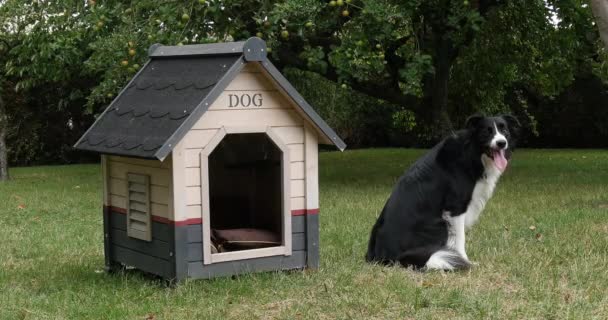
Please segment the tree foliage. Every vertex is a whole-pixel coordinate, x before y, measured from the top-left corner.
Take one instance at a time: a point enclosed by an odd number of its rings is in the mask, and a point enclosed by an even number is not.
[[[445,73],[448,81],[453,80],[452,66],[467,69],[468,81],[454,82],[488,86],[488,94],[477,99],[490,98],[493,110],[500,99],[500,91],[514,82],[522,82],[534,87],[541,93],[553,94],[570,81],[586,35],[574,29],[583,29],[583,33],[593,31],[590,10],[576,1],[494,1],[490,0],[462,1],[435,0],[425,1],[369,0],[346,0],[324,1],[313,0],[255,1],[216,0],[202,1],[80,1],[34,1],[30,7],[17,0],[6,0],[5,15],[12,15],[13,29],[22,30],[21,44],[10,50],[11,58],[6,65],[7,74],[20,77],[18,87],[31,87],[42,82],[53,82],[76,78],[93,78],[97,80],[88,98],[89,106],[106,103],[145,61],[147,48],[153,43],[181,44],[239,40],[258,35],[265,39],[273,50],[273,58],[281,64],[317,72],[333,80],[382,99],[409,106],[413,110],[432,109],[433,94],[437,94],[440,79]],[[552,24],[551,15],[555,14],[563,21],[557,25]],[[485,81],[488,74],[492,74],[495,81]]]
[[[377,105],[382,109],[387,105],[395,106],[394,119],[400,119],[419,129],[420,138],[432,140],[440,131],[437,127],[450,129],[452,120],[459,122],[464,115],[475,111],[498,112],[513,112],[533,118],[526,105],[539,97],[555,97],[579,75],[591,73],[605,82],[608,78],[606,58],[589,7],[578,0],[330,0],[190,0],[186,1],[160,0],[121,1],[117,0],[69,0],[63,1],[35,0],[27,4],[20,0],[0,0],[0,72],[13,89],[25,96],[37,96],[37,92],[57,92],[55,99],[47,95],[32,104],[66,114],[76,131],[86,128],[92,117],[75,115],[74,109],[94,114],[110,102],[124,85],[146,62],[148,46],[155,43],[174,45],[241,40],[257,35],[267,41],[272,60],[282,68],[289,67],[314,72],[348,90],[354,90],[385,102]]]
[[[447,111],[452,118],[475,111],[496,112],[508,112],[511,105],[507,104],[508,96],[519,90],[539,96],[554,96],[571,83],[580,70],[592,70],[605,79],[606,58],[601,55],[589,8],[577,1],[362,1],[346,7],[351,11],[348,19],[337,17],[342,7],[317,8],[317,15],[310,18],[315,25],[325,20],[326,11],[333,11],[335,21],[289,42],[282,42],[276,58],[283,63],[322,72],[329,78],[349,85],[358,90],[399,105],[405,105],[423,119],[428,114],[431,121],[440,120],[442,111]],[[300,16],[289,10],[280,10],[281,20],[291,21]],[[324,59],[328,62],[329,68],[311,68],[311,64],[325,66]],[[519,105],[525,110],[525,96]],[[319,54],[305,54],[309,51],[321,51]]]

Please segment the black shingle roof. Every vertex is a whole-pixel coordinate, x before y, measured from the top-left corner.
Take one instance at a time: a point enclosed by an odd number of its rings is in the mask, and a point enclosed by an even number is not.
[[[123,90],[91,127],[74,146],[78,149],[103,153],[145,158],[164,159],[192,126],[204,113],[221,92],[234,78],[246,61],[258,61],[302,109],[309,118],[326,137],[342,151],[346,146],[334,132],[303,99],[270,62],[266,60],[265,44],[260,38],[252,38],[246,42],[170,47],[156,45],[150,48],[150,60]]]

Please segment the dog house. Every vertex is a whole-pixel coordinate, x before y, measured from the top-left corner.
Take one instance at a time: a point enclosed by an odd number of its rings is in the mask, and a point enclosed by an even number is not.
[[[342,151],[346,145],[304,100],[266,57],[266,43],[258,38],[251,38],[245,42],[180,46],[152,46],[149,51],[149,60],[75,145],[77,149],[102,153],[105,264],[108,271],[126,265],[169,279],[208,278],[249,272],[319,267],[318,144],[332,144]]]

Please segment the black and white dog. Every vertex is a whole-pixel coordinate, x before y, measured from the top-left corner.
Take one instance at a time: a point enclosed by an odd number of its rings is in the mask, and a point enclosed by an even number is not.
[[[465,230],[475,224],[485,205],[491,196],[499,178],[506,168],[513,149],[515,133],[520,124],[513,116],[486,117],[473,116],[466,121],[466,129],[456,132],[442,141],[414,163],[398,181],[371,232],[366,260],[370,262],[395,263],[416,268],[451,270],[468,268],[471,264],[465,251]]]

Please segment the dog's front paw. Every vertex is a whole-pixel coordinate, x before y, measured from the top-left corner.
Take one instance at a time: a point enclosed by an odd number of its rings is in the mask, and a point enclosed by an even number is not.
[[[467,254],[465,253],[467,252],[465,252],[461,250],[462,251],[457,251],[465,261],[470,262],[470,261]]]

